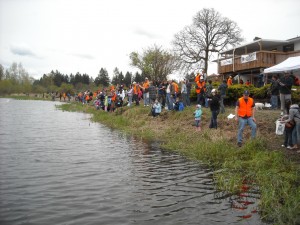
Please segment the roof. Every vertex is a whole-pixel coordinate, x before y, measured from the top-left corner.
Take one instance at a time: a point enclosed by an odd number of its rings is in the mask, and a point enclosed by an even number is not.
[[[268,68],[264,70],[264,73],[275,73],[294,70],[300,69],[300,56],[295,56],[297,57],[290,57],[284,61],[274,66]]]
[[[277,46],[290,43],[290,41],[280,40],[264,39],[260,39],[249,43],[244,44],[234,48],[220,52],[220,54],[233,54],[233,50],[235,54],[240,55],[245,54],[245,47],[247,47],[247,52],[251,52],[260,51],[260,47],[259,42],[262,46],[262,49],[266,50],[270,50],[273,48],[277,47]]]

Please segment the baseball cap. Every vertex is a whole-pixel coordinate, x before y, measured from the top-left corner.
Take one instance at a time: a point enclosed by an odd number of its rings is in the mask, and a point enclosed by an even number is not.
[[[242,95],[249,96],[250,92],[247,90],[246,90],[242,93],[244,94]]]

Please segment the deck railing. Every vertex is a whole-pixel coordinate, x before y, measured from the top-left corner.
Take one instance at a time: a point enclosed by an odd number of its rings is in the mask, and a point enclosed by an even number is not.
[[[218,63],[218,73],[221,74],[229,73],[234,72],[238,72],[246,70],[256,69],[263,68],[267,68],[275,65],[283,61],[289,57],[296,56],[300,56],[300,51],[296,51],[292,53],[279,52],[267,51],[260,51],[256,52],[256,60],[244,63],[241,62],[241,56],[237,56],[234,58],[234,62],[233,64],[221,66],[221,62]]]

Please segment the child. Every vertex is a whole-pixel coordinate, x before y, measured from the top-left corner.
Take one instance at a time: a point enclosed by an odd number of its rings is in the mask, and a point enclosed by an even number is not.
[[[155,102],[152,107],[152,116],[154,117],[158,117],[156,116],[160,115],[161,111],[161,105],[158,100],[157,98],[155,101]]]
[[[202,111],[201,106],[202,105],[198,104],[196,105],[196,109],[194,113],[195,123],[196,127],[196,131],[201,131],[201,121]]]
[[[174,110],[177,111],[183,111],[184,107],[184,105],[182,101],[180,101],[180,100],[177,96],[176,101],[174,104]]]

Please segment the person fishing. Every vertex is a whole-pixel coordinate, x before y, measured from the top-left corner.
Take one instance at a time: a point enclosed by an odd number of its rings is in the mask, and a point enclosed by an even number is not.
[[[291,89],[293,84],[293,80],[288,71],[285,71],[284,74],[284,76],[278,80],[279,87],[279,91],[281,106],[281,115],[287,114],[286,101],[291,101]]]

